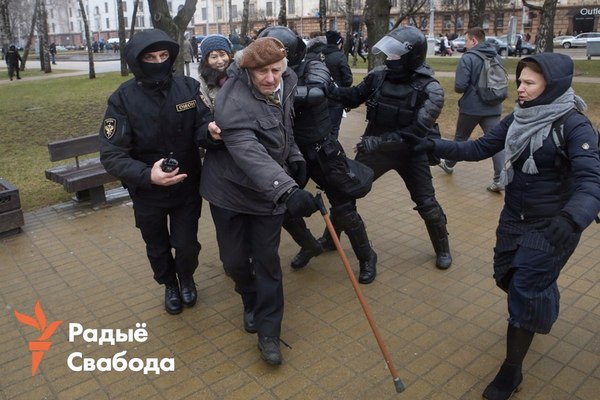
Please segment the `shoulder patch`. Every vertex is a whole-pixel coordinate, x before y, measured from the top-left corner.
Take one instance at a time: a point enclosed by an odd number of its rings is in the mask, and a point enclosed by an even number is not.
[[[187,110],[192,109],[196,107],[196,100],[192,100],[183,103],[177,104],[176,107],[177,112],[182,112]]]
[[[106,118],[103,123],[104,133],[104,134],[107,139],[111,139],[113,137],[116,130],[116,119],[112,118]]]

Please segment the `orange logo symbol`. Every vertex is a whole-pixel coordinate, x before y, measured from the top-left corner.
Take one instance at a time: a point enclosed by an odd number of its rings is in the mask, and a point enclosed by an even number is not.
[[[22,323],[33,327],[40,331],[40,336],[34,341],[29,341],[29,349],[32,355],[32,377],[36,374],[37,370],[45,352],[50,349],[52,343],[48,340],[63,321],[55,321],[47,325],[46,318],[38,299],[34,308],[35,318],[19,313],[15,308],[14,313],[18,321]]]

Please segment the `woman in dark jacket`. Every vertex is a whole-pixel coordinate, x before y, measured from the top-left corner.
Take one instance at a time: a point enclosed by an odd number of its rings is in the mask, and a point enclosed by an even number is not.
[[[558,317],[559,299],[557,280],[562,269],[577,246],[583,230],[590,225],[600,210],[600,164],[597,145],[598,138],[589,121],[582,113],[587,105],[572,91],[573,61],[564,54],[544,53],[522,59],[517,66],[518,98],[514,111],[487,134],[475,141],[460,142],[423,139],[403,134],[405,139],[413,144],[415,150],[433,151],[437,156],[454,160],[476,161],[488,158],[504,148],[506,152],[506,161],[500,180],[506,187],[505,205],[500,216],[494,258],[494,277],[498,286],[508,294],[508,325],[506,358],[494,380],[486,387],[482,397],[495,400],[508,399],[519,387],[522,380],[522,363],[535,333],[547,334]],[[561,154],[552,137],[555,121],[566,115],[563,132],[566,148],[566,156]]]

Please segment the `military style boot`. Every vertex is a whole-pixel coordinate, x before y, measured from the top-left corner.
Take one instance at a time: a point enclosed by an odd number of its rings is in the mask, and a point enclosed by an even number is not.
[[[365,225],[358,213],[355,212],[344,215],[344,230],[347,234],[352,246],[354,252],[359,261],[359,283],[368,284],[372,282],[376,276],[376,271],[377,255],[373,249],[368,238]]]
[[[305,267],[307,265],[311,258],[320,255],[323,251],[321,245],[318,240],[314,237],[301,218],[293,218],[285,221],[283,225],[284,229],[290,234],[295,242],[300,245],[301,249],[293,258],[291,261],[291,268],[298,269]]]
[[[446,217],[441,208],[438,206],[424,211],[419,210],[420,215],[424,220],[428,233],[436,255],[436,267],[440,269],[448,269],[452,263],[452,257],[450,253],[448,234],[446,227]]]

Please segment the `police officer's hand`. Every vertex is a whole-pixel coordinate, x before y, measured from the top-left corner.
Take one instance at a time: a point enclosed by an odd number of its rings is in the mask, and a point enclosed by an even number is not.
[[[303,160],[299,160],[289,164],[290,175],[298,185],[302,189],[306,184],[308,179],[307,174],[307,163]]]
[[[295,218],[304,217],[308,217],[318,210],[317,204],[313,196],[308,192],[302,189],[297,189],[288,195],[289,196],[285,199],[285,203],[287,207],[287,211],[291,217]]]
[[[435,142],[431,139],[420,137],[412,133],[408,132],[399,132],[400,137],[409,144],[411,148],[414,152],[421,153],[421,152],[432,153],[435,149]]]
[[[152,184],[164,186],[169,186],[177,184],[182,182],[189,175],[185,174],[179,174],[179,167],[170,172],[164,172],[161,166],[164,160],[165,159],[161,159],[155,162],[151,170],[151,174],[150,179]]]
[[[543,228],[545,238],[555,247],[559,247],[563,245],[572,234],[579,230],[579,229],[572,219],[566,214],[562,214],[547,221],[538,228]]]
[[[363,136],[360,142],[356,144],[356,150],[362,153],[368,154],[375,153],[379,148],[382,142],[382,138],[379,136]]]

